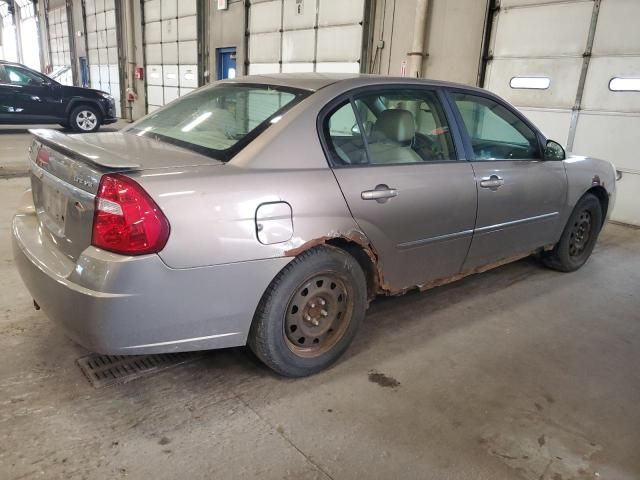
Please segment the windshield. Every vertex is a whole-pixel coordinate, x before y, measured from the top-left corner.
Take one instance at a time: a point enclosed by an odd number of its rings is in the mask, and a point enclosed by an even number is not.
[[[255,137],[271,124],[277,122],[283,113],[302,99],[307,93],[303,91],[266,85],[240,84],[220,84],[213,87],[198,90],[183,97],[168,106],[149,115],[130,127],[127,132],[173,144],[208,155],[221,160],[228,160]]]

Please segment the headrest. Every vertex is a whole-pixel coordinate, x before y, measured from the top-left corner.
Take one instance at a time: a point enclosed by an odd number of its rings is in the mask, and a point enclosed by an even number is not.
[[[382,133],[388,139],[397,142],[406,142],[414,138],[416,129],[413,115],[410,111],[402,109],[389,109],[382,112],[377,119],[373,129],[374,133]]]

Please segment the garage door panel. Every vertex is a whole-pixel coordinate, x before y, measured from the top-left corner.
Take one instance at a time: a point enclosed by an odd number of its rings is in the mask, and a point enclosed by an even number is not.
[[[146,45],[145,50],[145,59],[148,65],[151,64],[162,64],[162,57],[161,44],[157,44],[150,44]]]
[[[593,156],[611,161],[618,167],[640,171],[640,157],[638,153],[640,149],[640,135],[636,132],[640,132],[640,115],[625,114],[613,114],[589,112],[582,112],[579,118],[574,147],[574,151],[578,153]]]
[[[147,65],[147,85],[161,86],[163,82],[163,69],[162,65]]]
[[[147,77],[148,96],[147,101],[149,111],[178,97],[181,93],[180,87],[187,90],[198,87],[198,29],[197,2],[193,0],[152,0],[146,3],[156,2],[159,8],[160,14],[154,17],[152,22],[145,18],[145,59],[149,73]],[[160,90],[154,89],[152,94],[148,94],[151,87],[160,87]],[[151,78],[151,72],[155,72],[155,77]],[[149,10],[150,6],[146,5],[145,11]]]
[[[280,31],[281,21],[281,9],[282,5],[281,0],[274,0],[274,1],[252,4],[250,9],[249,20],[249,31],[253,34],[257,33],[276,32]]]
[[[545,4],[528,7],[500,10],[497,17],[495,39],[493,46],[493,54],[497,57],[505,56],[516,57],[572,55],[580,56],[584,53],[592,12],[592,2],[578,2],[577,3]]]
[[[178,42],[179,54],[179,63],[192,65],[198,63],[197,52],[197,41],[188,41],[184,42]]]
[[[316,65],[316,71],[324,73],[360,73],[360,64],[356,62],[318,62]]]
[[[160,0],[149,0],[144,3],[144,22],[147,23],[156,21],[160,21],[161,17],[160,16]]]
[[[147,100],[149,105],[162,106],[164,103],[163,86],[149,85],[147,88]],[[151,107],[149,110],[151,111]]]
[[[197,16],[193,15],[193,16],[184,17],[178,19],[178,39],[182,41],[189,40],[197,41],[198,35]]]
[[[321,0],[319,4],[318,19],[319,26],[324,26],[350,24],[356,24],[362,22],[364,11],[364,0],[351,0],[347,2],[340,0]]]
[[[173,18],[178,16],[178,0],[161,0],[161,15],[163,19]]]
[[[282,72],[287,73],[297,73],[314,72],[314,65],[311,61],[311,63],[283,63],[282,68]]]
[[[178,86],[179,82],[178,65],[168,65],[164,64],[163,67],[163,84],[166,86]]]
[[[632,77],[640,79],[640,56],[636,57],[595,57],[591,59],[586,80],[582,105],[584,109],[623,112],[635,112],[640,113],[640,92],[631,92],[611,91],[608,86],[612,78],[617,77],[625,78]]]
[[[302,5],[302,12],[298,14],[297,5],[299,0],[284,0],[283,21],[283,26],[285,30],[296,29],[306,29],[315,27],[316,15],[316,0],[306,0]]]
[[[115,0],[104,0],[104,7],[105,11],[114,10],[115,10]]]
[[[182,17],[184,16],[197,15],[197,4],[196,0],[180,0],[178,3],[178,16]]]
[[[278,73],[280,70],[280,63],[250,63],[249,68],[249,74],[261,74]]]
[[[87,33],[87,45],[89,49],[96,49],[98,46],[97,37],[97,33],[95,32],[89,32],[91,33]]]
[[[249,59],[250,63],[276,63],[280,61],[281,55],[280,49],[281,39],[280,33],[262,33],[260,34],[252,34],[249,39]]]
[[[343,62],[356,61],[360,59],[361,53],[362,25],[352,25],[341,27],[334,27],[318,28],[317,62]]]
[[[96,13],[101,12],[103,12],[105,9],[105,1],[103,0],[95,0]]]
[[[569,133],[572,111],[568,109],[549,109],[539,108],[521,107],[518,109],[539,128],[547,138],[552,139],[564,145],[569,135]]]
[[[177,33],[177,19],[170,19],[168,20],[162,20],[161,22],[162,38],[162,42],[176,42],[178,38]]]
[[[91,15],[95,14],[95,0],[85,0],[84,4],[85,8],[85,14],[87,15]]]
[[[593,53],[597,55],[608,54],[612,55],[621,54],[640,54],[640,29],[638,25],[640,18],[640,0],[607,0],[601,3],[598,19],[598,24],[594,40]]]
[[[117,48],[111,47],[112,48],[107,48],[108,62],[110,64],[117,64],[118,62],[118,52]]]
[[[159,22],[154,22],[145,24],[145,41],[147,44],[152,43],[160,43],[162,38],[161,22],[157,21]]]
[[[640,225],[640,208],[638,208],[638,192],[640,192],[640,175],[636,174],[624,173],[622,179],[616,183],[617,190],[616,193],[616,203],[611,216],[612,220],[628,224],[636,225]]]
[[[86,22],[86,26],[87,32],[94,32],[97,30],[96,19],[95,15],[87,15]]]
[[[109,29],[115,29],[116,27],[116,14],[115,10],[111,10],[106,12],[105,16],[105,20],[106,28]]]
[[[179,88],[175,87],[171,87],[165,86],[163,91],[164,97],[164,102],[165,104],[170,102],[178,98],[179,96]]]
[[[582,60],[577,58],[557,58],[553,59],[494,59],[487,68],[486,87],[499,95],[503,96],[516,105],[555,108],[571,108],[574,104],[582,66]],[[550,81],[549,88],[543,90],[533,89],[516,89],[511,87],[511,80],[515,77],[547,77]]]
[[[162,65],[178,65],[178,46],[177,41],[173,43],[163,43],[161,48],[162,52]]]
[[[179,65],[179,77],[180,75],[179,83],[181,90],[185,88],[190,89],[197,88],[198,84],[197,72],[198,72],[196,64],[191,65]]]
[[[313,62],[315,53],[315,30],[311,29],[309,30],[304,30],[288,31],[283,33],[282,44],[282,61],[287,63],[296,62]]]

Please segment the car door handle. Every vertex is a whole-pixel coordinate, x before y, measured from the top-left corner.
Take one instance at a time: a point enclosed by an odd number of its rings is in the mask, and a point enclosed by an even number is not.
[[[388,187],[387,185],[382,184],[377,186],[372,190],[368,190],[361,192],[361,198],[364,200],[375,200],[380,203],[384,203],[390,198],[398,196],[398,189]]]
[[[486,177],[481,179],[480,186],[483,188],[487,188],[495,190],[501,187],[504,183],[504,179],[496,175],[491,175],[490,177]]]

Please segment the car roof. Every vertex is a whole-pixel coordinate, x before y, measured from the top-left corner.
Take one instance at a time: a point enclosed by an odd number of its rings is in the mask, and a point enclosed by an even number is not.
[[[401,84],[414,85],[418,83],[427,86],[433,86],[462,88],[470,90],[482,90],[475,87],[457,83],[435,80],[406,77],[397,77],[380,75],[366,74],[322,73],[275,73],[271,74],[261,74],[244,76],[228,81],[234,83],[247,83],[271,85],[312,91],[316,91],[330,85],[343,82],[349,84],[349,88],[373,84]]]

